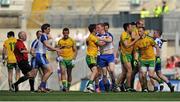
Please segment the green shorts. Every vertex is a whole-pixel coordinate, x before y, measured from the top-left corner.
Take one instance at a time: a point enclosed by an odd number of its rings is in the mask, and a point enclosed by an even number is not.
[[[63,67],[64,68],[73,68],[74,67],[74,63],[73,65],[72,60],[67,60],[63,59],[63,60],[59,62],[59,65]]]
[[[86,62],[88,66],[90,69],[94,67],[95,66],[97,66],[97,57],[95,57],[87,55],[86,58]]]
[[[155,61],[153,60],[142,60],[140,61],[141,65],[141,69],[144,71],[150,70],[154,70],[155,68]]]
[[[10,69],[14,69],[12,68],[18,69],[17,63],[7,63],[7,68]]]
[[[131,54],[127,54],[123,55],[121,53],[120,59],[122,64],[129,62],[131,63],[133,58],[132,59],[132,55]]]

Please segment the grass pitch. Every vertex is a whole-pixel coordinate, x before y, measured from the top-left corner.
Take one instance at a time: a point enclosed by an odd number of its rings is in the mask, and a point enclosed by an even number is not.
[[[33,93],[26,91],[14,92],[4,91],[0,91],[0,101],[180,101],[180,93],[176,92],[172,93],[168,92],[151,92],[147,93],[137,92],[121,92],[115,93],[111,92],[107,93],[93,93],[75,92],[60,92],[56,91],[48,93]]]

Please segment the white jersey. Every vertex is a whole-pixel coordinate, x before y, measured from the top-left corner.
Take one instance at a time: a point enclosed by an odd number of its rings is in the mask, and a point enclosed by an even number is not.
[[[48,36],[46,34],[42,34],[39,38],[36,49],[36,53],[45,54],[46,54],[47,47],[42,43],[47,40],[48,40]]]
[[[161,49],[163,44],[162,40],[160,38],[156,38],[155,41],[156,43],[159,47]],[[156,48],[154,48],[154,51],[156,55]]]
[[[105,43],[107,44],[101,47],[100,48],[100,53],[114,48],[113,41],[111,42]],[[113,40],[113,38],[112,34],[106,32],[105,34],[98,34],[96,35],[100,38],[105,37],[111,37]]]
[[[155,40],[156,44],[160,47],[158,48],[162,48],[163,43],[161,39],[160,38],[156,38]]]

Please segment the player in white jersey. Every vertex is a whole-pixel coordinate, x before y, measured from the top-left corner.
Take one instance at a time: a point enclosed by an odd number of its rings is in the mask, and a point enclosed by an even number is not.
[[[155,71],[157,76],[153,77],[153,79],[157,80],[160,84],[160,91],[164,90],[163,89],[163,85],[160,83],[165,82],[167,84],[170,89],[171,92],[174,92],[174,87],[165,75],[162,74],[161,69],[161,60],[157,60],[156,58],[155,69]],[[156,43],[159,47],[161,50],[164,40],[161,39],[162,32],[159,30],[155,30],[153,36],[154,39]]]
[[[55,48],[50,45],[49,46],[48,40],[48,36],[50,32],[50,24],[43,24],[41,27],[42,32],[41,36],[40,36],[37,44],[36,53],[36,65],[40,66],[43,70],[43,74],[41,83],[38,89],[38,91],[45,92],[49,91],[46,87],[46,83],[48,79],[52,73],[52,69],[46,57],[46,53],[47,49],[53,51],[58,51],[56,52],[60,53],[60,50],[57,48]]]
[[[98,25],[97,23],[96,30],[98,34],[97,35],[99,38],[101,40],[107,43],[104,46],[100,47],[99,46],[100,54],[98,57],[97,62],[99,67],[102,68],[103,74],[103,80],[106,81],[104,84],[105,84],[105,89],[107,85],[108,86],[107,84],[106,86],[107,79],[107,69],[105,68],[110,68],[108,69],[109,73],[110,77],[111,77],[112,85],[112,91],[116,91],[115,77],[114,72],[115,65],[114,60],[114,50],[113,41],[113,37],[110,33],[106,32],[105,33],[105,28],[103,23],[99,23]],[[106,91],[108,91],[107,89]]]

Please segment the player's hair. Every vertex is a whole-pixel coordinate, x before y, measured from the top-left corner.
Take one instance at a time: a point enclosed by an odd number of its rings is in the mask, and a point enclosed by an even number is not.
[[[50,24],[46,23],[47,24],[43,24],[41,27],[42,32],[44,32],[44,30],[46,30],[49,26],[50,28]]]
[[[69,31],[69,28],[63,28],[63,32],[66,31],[70,32]]]
[[[160,37],[162,36],[162,31],[158,29],[154,30],[157,31]]]
[[[108,22],[104,22],[104,24],[106,27],[107,25],[109,29],[109,23]]]
[[[103,27],[105,27],[105,24],[103,23],[99,23],[96,25],[99,25]]]
[[[136,22],[131,22],[131,25],[136,25]]]
[[[96,24],[90,24],[88,27],[90,33],[94,33],[93,32],[96,28]]]
[[[40,32],[42,31],[40,30],[39,29],[36,33],[36,35]]]
[[[19,39],[22,39],[22,33],[25,31],[20,31],[18,34]]]
[[[127,31],[127,29],[130,24],[131,23],[124,23],[123,26],[124,30]]]
[[[145,27],[139,27],[139,30],[141,28],[145,31],[146,30]]]
[[[9,31],[7,34],[7,37],[14,37],[15,35],[13,31]]]

